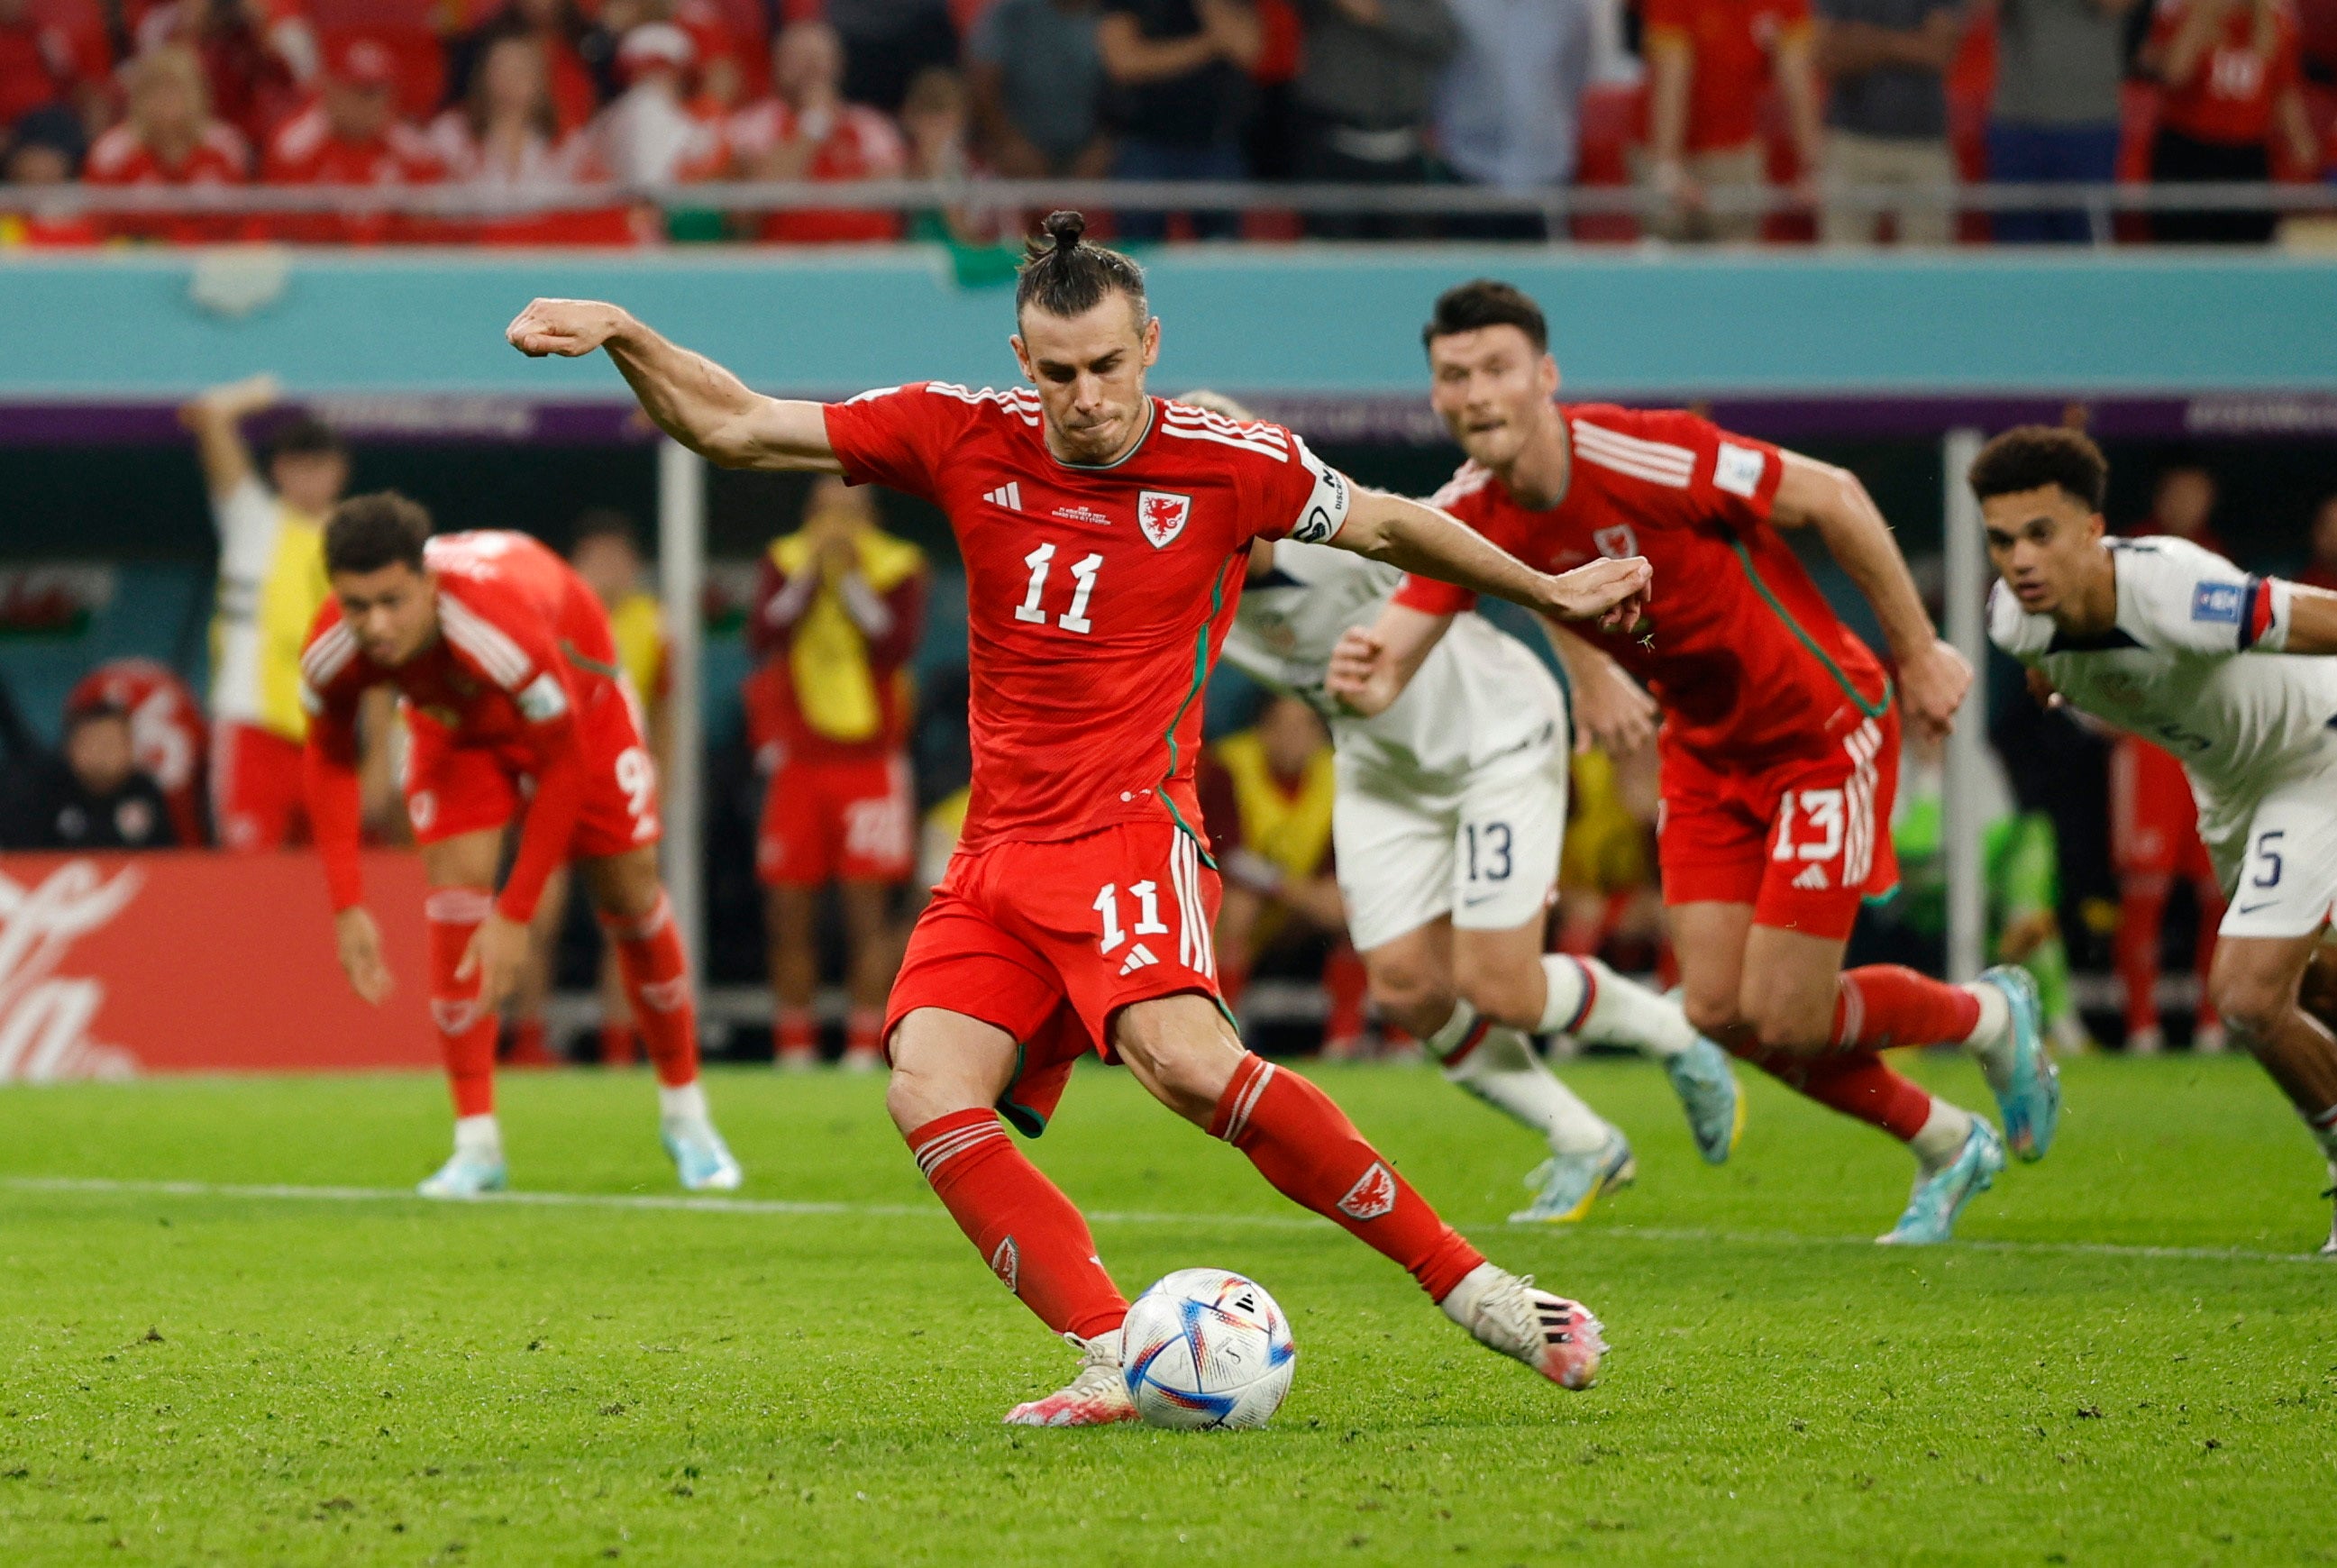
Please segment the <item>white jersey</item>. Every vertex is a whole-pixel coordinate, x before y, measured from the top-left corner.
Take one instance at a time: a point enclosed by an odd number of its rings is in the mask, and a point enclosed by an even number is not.
[[[1330,658],[1343,631],[1372,624],[1403,579],[1402,571],[1348,550],[1286,540],[1275,543],[1273,571],[1246,586],[1221,656],[1250,677],[1307,700],[1326,719],[1344,765],[1414,780],[1430,788],[1449,788],[1492,759],[1537,746],[1569,745],[1568,712],[1563,689],[1526,646],[1473,612],[1460,614],[1393,704],[1368,719],[1345,711],[1325,689]]]
[[[2337,758],[2337,659],[2280,656],[2289,633],[2291,585],[2246,573],[2221,557],[2176,537],[2107,541],[2115,573],[2117,611],[2112,629],[2082,639],[2058,630],[2049,617],[2026,613],[2000,581],[1991,592],[1990,629],[1996,645],[2025,664],[2041,668],[2066,700],[2083,711],[2155,742],[2183,761],[2200,807],[2202,834],[2213,841],[2244,823],[2269,790]]]

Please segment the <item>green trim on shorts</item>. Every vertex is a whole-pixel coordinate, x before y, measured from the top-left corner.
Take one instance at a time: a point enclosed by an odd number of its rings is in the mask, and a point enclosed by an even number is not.
[[[571,639],[562,638],[560,644],[561,651],[572,665],[611,680],[620,680],[622,673],[619,666],[596,660],[582,653]]]
[[[1027,1138],[1036,1139],[1043,1135],[1047,1125],[1047,1117],[1032,1108],[1014,1102],[1011,1097],[1013,1084],[1018,1082],[1022,1074],[1026,1047],[1022,1042],[1017,1041],[1015,1065],[1006,1094],[1002,1094],[994,1107],[1015,1129]]]

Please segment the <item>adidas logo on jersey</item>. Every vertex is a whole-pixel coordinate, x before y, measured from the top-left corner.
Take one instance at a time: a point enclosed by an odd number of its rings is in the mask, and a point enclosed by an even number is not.
[[[986,502],[1004,509],[1016,511],[1023,511],[1019,490],[1019,482],[1011,482],[1006,484],[985,494],[983,498]]]
[[[1119,976],[1125,977],[1142,968],[1157,964],[1159,960],[1143,943],[1138,942],[1132,949],[1119,972]]]
[[[1803,891],[1828,891],[1830,883],[1824,866],[1820,864],[1812,864],[1800,872],[1793,881],[1793,886]]]

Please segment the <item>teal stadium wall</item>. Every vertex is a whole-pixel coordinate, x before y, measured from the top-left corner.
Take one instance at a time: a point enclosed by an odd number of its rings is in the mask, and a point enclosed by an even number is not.
[[[2337,390],[2337,262],[2276,256],[2026,255],[1990,251],[1924,258],[1389,248],[1374,251],[1206,248],[1159,254],[1149,261],[1156,304],[1167,325],[1163,379],[1255,393],[1416,396],[1421,378],[1416,327],[1439,288],[1481,272],[1511,278],[1547,303],[1569,382],[1577,391],[1625,396],[1874,393],[2137,394]],[[195,258],[185,253],[122,252],[67,260],[17,256],[0,258],[0,401],[164,397],[247,371],[275,369],[296,391],[452,394],[601,401],[621,391],[607,364],[530,365],[502,345],[501,327],[533,294],[610,297],[768,388],[831,394],[933,375],[977,384],[1011,377],[1008,300],[1001,289],[959,287],[940,251],[902,248],[799,255],[680,250],[635,258],[570,254],[301,254],[290,259],[278,296],[239,318],[194,304]]]

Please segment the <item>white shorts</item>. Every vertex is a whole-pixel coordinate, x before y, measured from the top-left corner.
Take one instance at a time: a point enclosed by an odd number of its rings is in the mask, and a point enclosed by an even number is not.
[[[2219,930],[2224,937],[2287,939],[2317,932],[2337,907],[2337,768],[2327,768],[2273,787],[2237,832],[2206,842],[2219,881],[2230,900]]]
[[[1333,827],[1337,872],[1352,941],[1366,952],[1449,913],[1457,929],[1511,930],[1543,915],[1555,886],[1567,813],[1569,762],[1561,730],[1558,744],[1533,744],[1476,768],[1454,792],[1426,789],[1341,760]]]

